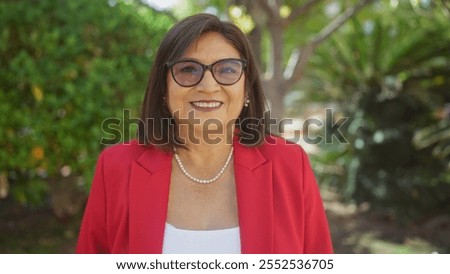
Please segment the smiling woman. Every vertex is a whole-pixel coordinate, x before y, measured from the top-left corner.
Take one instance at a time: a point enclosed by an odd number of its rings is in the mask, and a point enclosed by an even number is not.
[[[211,19],[216,16],[203,14],[196,17],[190,17],[180,22],[169,31],[161,44],[155,60],[155,65],[151,73],[146,95],[144,100],[140,119],[146,123],[139,130],[139,142],[147,144],[156,144],[161,149],[172,153],[174,147],[189,147],[182,145],[187,142],[198,144],[203,141],[209,141],[208,130],[204,131],[209,125],[214,124],[217,129],[214,133],[219,140],[226,141],[230,145],[234,132],[240,137],[240,142],[247,145],[260,145],[264,140],[264,121],[265,101],[255,61],[247,38],[235,25]],[[215,146],[215,148],[228,151],[227,147]],[[165,123],[167,119],[172,120],[177,125]],[[186,131],[190,126],[192,131]]]
[[[264,112],[266,106],[257,68],[248,39],[234,24],[220,21],[215,15],[199,14],[187,18],[175,25],[165,36],[156,55],[142,107],[140,126],[138,130],[139,140],[106,149],[99,158],[90,196],[81,228],[77,249],[78,253],[331,253],[332,248],[328,226],[318,188],[307,157],[302,148],[265,132]]]

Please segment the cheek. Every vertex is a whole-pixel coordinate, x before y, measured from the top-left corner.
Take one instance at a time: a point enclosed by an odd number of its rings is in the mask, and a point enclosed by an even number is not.
[[[239,85],[239,87],[235,90],[234,91],[234,99],[233,97],[236,107],[237,105],[240,109],[243,105],[245,100],[246,95],[245,92],[245,83],[243,80],[243,83]]]
[[[244,105],[245,97],[245,92],[241,89],[232,89],[234,90],[230,90],[231,95],[229,99],[230,99],[230,104],[228,110],[228,115],[232,116],[233,117],[238,117],[241,113],[243,109]]]
[[[172,116],[172,117],[177,118],[175,117],[179,115],[175,115],[181,111],[181,106],[179,98],[172,93],[168,92],[167,95],[167,105],[168,109]]]
[[[175,83],[170,75],[168,75],[167,80],[167,85],[166,100],[169,110],[173,115],[173,112],[179,109],[180,109],[182,102],[182,93],[179,89],[179,86]]]
[[[234,105],[240,110],[241,110],[244,104],[245,96],[243,91],[242,93],[237,96],[236,97],[234,101],[235,101],[235,104]]]

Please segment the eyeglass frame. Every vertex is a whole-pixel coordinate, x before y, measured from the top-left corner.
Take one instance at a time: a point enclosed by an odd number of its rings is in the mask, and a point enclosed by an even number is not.
[[[185,59],[177,60],[166,62],[166,66],[170,69],[172,77],[177,84],[183,87],[192,87],[200,83],[202,80],[207,70],[209,70],[215,81],[219,84],[225,86],[230,86],[236,84],[241,78],[247,65],[247,60],[243,59],[235,58],[226,58],[218,60],[217,61],[208,65],[203,64],[198,61],[190,59]],[[183,85],[178,82],[175,76],[173,70],[173,66],[176,64],[181,63],[184,62],[192,62],[197,64],[201,66],[202,68],[202,72],[201,76],[198,81],[194,84],[190,85]],[[242,63],[242,69],[240,74],[236,81],[230,84],[224,84],[218,81],[213,71],[213,66],[218,63],[224,61],[228,61],[226,60],[234,61],[238,61]]]

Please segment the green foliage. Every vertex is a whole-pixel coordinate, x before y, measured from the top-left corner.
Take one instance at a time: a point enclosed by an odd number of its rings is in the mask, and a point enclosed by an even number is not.
[[[97,156],[102,147],[100,140],[103,134],[101,124],[104,119],[111,117],[122,118],[122,109],[128,108],[135,117],[145,89],[152,58],[160,40],[172,23],[171,19],[154,11],[138,2],[130,1],[92,1],[88,0],[66,1],[54,1],[50,0],[30,1],[1,1],[0,4],[0,128],[0,173],[6,172],[13,196],[23,205],[41,205],[45,202],[48,191],[48,181],[64,177],[83,177],[85,180],[72,180],[87,187],[90,181]]]
[[[425,127],[417,131],[413,139],[415,146],[420,149],[426,149],[432,147],[432,155],[437,158],[443,160],[447,160],[447,165],[450,169],[450,119],[445,119],[429,126]],[[446,111],[449,112],[450,105],[446,105]],[[444,112],[443,115],[450,115]]]
[[[449,145],[448,114],[444,114],[450,100],[450,32],[449,17],[440,6],[431,4],[424,9],[405,1],[399,1],[399,6],[395,7],[389,2],[380,2],[367,14],[356,17],[322,46],[312,60],[308,73],[309,82],[305,83],[304,88],[325,91],[328,97],[340,103],[344,114],[350,118],[344,134],[351,144],[323,145],[323,154],[314,159],[322,171],[321,180],[335,186],[346,198],[360,203],[369,202],[372,208],[384,212],[402,223],[434,215],[449,213],[450,209]]]

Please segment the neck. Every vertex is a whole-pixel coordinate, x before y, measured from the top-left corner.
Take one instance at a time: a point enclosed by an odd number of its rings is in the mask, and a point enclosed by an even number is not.
[[[202,152],[215,151],[222,148],[231,146],[233,142],[233,138],[235,130],[235,126],[233,123],[231,126],[223,127],[209,130],[208,128],[204,129],[203,126],[197,125],[191,125],[179,127],[178,132],[179,139],[184,143],[185,143],[188,150]]]
[[[208,184],[217,181],[224,173],[227,169],[232,159],[232,155],[233,147],[230,145],[217,145],[206,150],[207,147],[195,146],[195,149],[186,150],[180,154],[184,155],[184,165],[178,150],[174,157],[175,160],[179,166],[180,170],[189,178],[193,181],[203,184]],[[224,150],[228,150],[226,158],[224,155]]]
[[[198,144],[187,144],[187,149],[178,149],[177,153],[184,161],[191,166],[198,167],[213,167],[217,165],[223,163],[224,159],[226,159],[230,152],[232,148],[232,143],[222,142],[217,144],[208,144],[204,143]]]
[[[180,138],[186,145],[186,149],[178,149],[177,153],[182,161],[182,164],[190,171],[194,174],[202,174],[202,177],[209,177],[209,175],[214,175],[222,167],[229,155],[233,144],[234,123],[233,125],[215,130],[202,130],[203,127],[190,125],[189,126],[179,127],[179,134]]]

